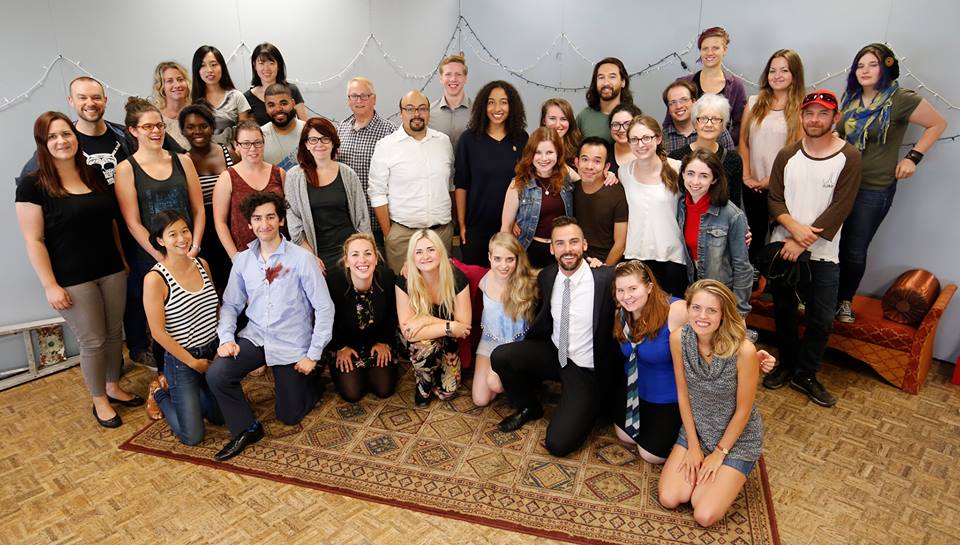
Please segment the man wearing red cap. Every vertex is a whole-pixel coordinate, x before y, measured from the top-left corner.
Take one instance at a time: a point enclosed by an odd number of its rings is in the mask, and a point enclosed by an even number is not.
[[[792,387],[807,394],[813,402],[825,407],[832,407],[837,401],[815,378],[831,332],[839,284],[839,246],[842,224],[852,209],[859,186],[861,173],[861,157],[857,149],[833,133],[833,127],[840,119],[837,96],[829,90],[819,90],[805,96],[801,109],[801,120],[804,136],[799,142],[785,147],[778,153],[771,171],[768,200],[771,219],[777,223],[771,234],[771,244],[782,243],[782,248],[764,273],[772,278],[777,339],[781,357],[781,365],[762,382],[766,388],[777,389],[789,382]],[[800,299],[805,303],[806,329],[803,339],[799,338],[796,313]],[[779,275],[771,271],[785,271],[792,268],[795,275]]]

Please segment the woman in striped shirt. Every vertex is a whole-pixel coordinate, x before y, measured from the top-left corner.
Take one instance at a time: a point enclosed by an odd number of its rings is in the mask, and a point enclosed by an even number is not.
[[[153,217],[150,242],[163,257],[144,278],[144,307],[153,337],[165,350],[164,380],[166,388],[151,385],[150,395],[160,407],[173,433],[185,444],[194,445],[202,441],[204,433],[203,418],[222,426],[224,420],[216,400],[206,383],[205,373],[218,346],[217,330],[218,299],[207,263],[202,259],[189,257],[188,253],[193,243],[190,227],[184,215],[172,210],[164,210]]]

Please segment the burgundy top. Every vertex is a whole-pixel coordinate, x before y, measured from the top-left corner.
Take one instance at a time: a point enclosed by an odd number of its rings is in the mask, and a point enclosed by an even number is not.
[[[249,195],[257,191],[245,181],[233,167],[229,167],[227,171],[230,175],[232,187],[229,216],[231,237],[238,251],[243,251],[256,237],[240,210],[240,203]],[[279,167],[273,165],[267,185],[262,189],[283,196],[283,185],[281,180]]]
[[[538,238],[550,239],[552,231],[553,220],[566,214],[565,206],[559,192],[549,193],[544,189],[549,180],[537,177],[537,184],[542,192],[541,207],[537,227],[534,236]]]

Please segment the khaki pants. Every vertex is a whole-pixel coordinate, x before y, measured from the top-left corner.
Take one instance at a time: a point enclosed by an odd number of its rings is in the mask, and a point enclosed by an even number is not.
[[[388,266],[395,274],[399,274],[405,262],[409,240],[418,229],[411,229],[395,222],[391,222],[390,232],[384,237],[384,243],[386,254],[386,261]],[[451,222],[434,230],[443,242],[445,248],[449,256],[452,250],[453,223]]]

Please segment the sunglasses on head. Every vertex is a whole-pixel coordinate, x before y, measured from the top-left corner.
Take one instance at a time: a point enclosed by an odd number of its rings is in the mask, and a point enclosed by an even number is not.
[[[833,94],[825,93],[811,93],[806,95],[803,101],[804,104],[819,100],[835,105],[837,104],[837,99]]]

